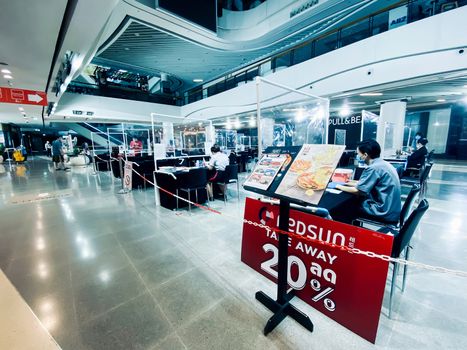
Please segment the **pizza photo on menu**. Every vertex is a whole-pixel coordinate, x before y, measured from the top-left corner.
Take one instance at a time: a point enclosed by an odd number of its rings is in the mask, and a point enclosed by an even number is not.
[[[316,205],[318,204],[329,182],[343,152],[346,146],[341,145],[317,145],[305,144],[302,148],[295,159],[275,192],[277,194],[287,197],[300,200],[304,202]]]

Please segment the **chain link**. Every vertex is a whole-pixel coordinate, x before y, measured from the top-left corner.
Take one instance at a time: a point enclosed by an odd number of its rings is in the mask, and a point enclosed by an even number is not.
[[[385,261],[427,270],[441,273],[450,274],[461,277],[467,277],[467,272],[463,271],[444,268],[407,260],[400,258],[394,258],[388,255],[378,254],[371,251],[364,251],[357,248],[346,247],[307,237],[302,236],[291,232],[287,232],[276,228],[272,228],[264,224],[244,219],[243,220],[244,223],[267,230],[273,231],[293,237],[319,244],[344,251],[351,254],[357,254],[366,256],[370,258],[379,259]],[[152,185],[156,188],[173,196],[174,197],[205,210],[236,220],[238,220],[238,218],[218,211],[200,204],[199,203],[195,203],[172,193],[156,185],[132,168],[133,171],[145,181]],[[121,159],[125,162],[127,160]]]

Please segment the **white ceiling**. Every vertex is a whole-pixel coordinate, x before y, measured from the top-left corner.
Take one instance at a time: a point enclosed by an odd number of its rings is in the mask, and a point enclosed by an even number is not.
[[[0,65],[0,69],[9,69],[14,79],[5,79],[2,72],[0,76],[0,87],[11,87],[32,90],[45,91],[47,80],[51,65],[56,42],[65,9],[67,2],[63,0],[34,1],[26,0],[16,0],[12,1],[2,1],[0,13],[0,61],[9,65]],[[35,106],[0,103],[0,122],[5,123],[11,122],[20,124],[25,121],[17,107],[23,107],[30,124],[41,124],[42,107]]]

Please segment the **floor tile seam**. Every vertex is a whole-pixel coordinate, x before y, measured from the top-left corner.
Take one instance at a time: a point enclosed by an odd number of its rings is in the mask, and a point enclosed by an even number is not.
[[[172,330],[176,330],[174,326],[163,309],[158,301],[151,292],[151,291],[146,282],[140,273],[131,259],[126,252],[122,247],[121,243],[119,242],[120,247],[123,251],[129,261],[132,268],[135,272],[142,283],[146,291],[147,294],[148,292],[150,296],[157,307],[160,311],[163,316]]]
[[[81,326],[84,326],[91,322],[95,321],[101,317],[102,317],[109,313],[114,311],[119,308],[147,294],[147,291],[143,291],[130,298],[122,302],[113,306],[106,310],[96,315],[91,316],[87,319],[84,321],[78,321],[78,327],[81,328]],[[80,329],[78,333],[81,333]]]
[[[149,291],[152,295],[152,292],[163,287],[181,277],[187,274],[192,272],[198,268],[196,267],[192,267],[187,270],[172,277],[171,277],[155,287],[149,288]]]
[[[162,344],[172,336],[175,336],[182,344],[186,350],[188,350],[187,346],[185,344],[175,330],[171,331],[173,332],[170,332],[164,337],[158,341],[157,342],[155,345],[148,349],[149,350],[159,350],[160,345]]]

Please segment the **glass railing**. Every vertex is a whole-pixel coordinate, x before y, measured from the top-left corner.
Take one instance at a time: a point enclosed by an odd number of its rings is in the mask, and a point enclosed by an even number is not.
[[[126,87],[112,86],[107,86],[103,87],[96,84],[92,84],[77,82],[71,82],[68,86],[66,92],[99,96],[116,98],[163,104],[170,105],[179,105],[182,103],[178,103],[177,98],[173,96],[166,96],[154,94],[147,92]]]
[[[306,42],[255,65],[249,67],[236,74],[229,75],[218,81],[220,77],[215,79],[215,84],[206,83],[185,92],[182,101],[178,101],[177,105],[185,105],[217,94],[254,80],[255,76],[262,76],[297,64],[359,41],[387,31],[396,27],[410,23],[466,5],[467,0],[453,1],[431,0],[412,0],[400,2],[371,15],[363,17],[337,29],[332,30],[310,41]],[[398,16],[394,16],[396,9],[407,5],[405,14],[403,9]]]

